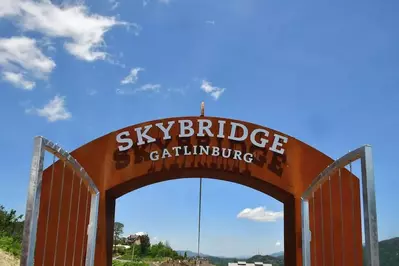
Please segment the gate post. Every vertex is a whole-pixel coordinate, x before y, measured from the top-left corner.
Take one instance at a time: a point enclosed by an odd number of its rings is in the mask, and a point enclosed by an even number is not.
[[[45,150],[43,140],[41,137],[36,137],[34,140],[34,150],[33,154],[31,167],[30,172],[30,180],[29,184],[27,202],[25,215],[24,219],[25,219],[23,235],[22,248],[20,264],[21,266],[28,265],[33,265],[35,246],[36,240],[37,224],[39,212],[41,188],[43,171],[44,155]]]
[[[365,230],[365,246],[367,266],[375,266],[379,265],[379,257],[378,234],[376,208],[375,185],[374,174],[374,170],[372,156],[372,150],[371,146],[367,145],[364,148],[364,152],[361,158],[362,177],[363,191],[364,224]]]

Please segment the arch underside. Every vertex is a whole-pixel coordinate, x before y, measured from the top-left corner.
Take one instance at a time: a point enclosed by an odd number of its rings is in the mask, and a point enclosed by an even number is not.
[[[205,178],[229,182],[245,186],[266,194],[283,203],[284,209],[284,257],[285,265],[296,265],[297,260],[296,243],[296,236],[297,234],[295,224],[295,197],[290,193],[274,185],[261,180],[252,176],[246,176],[227,172],[220,170],[196,169],[185,169],[184,171],[171,173],[165,172],[158,172],[134,178],[122,184],[120,184],[106,191],[107,213],[107,250],[108,258],[112,258],[113,236],[113,232],[115,215],[116,199],[128,193],[147,186],[158,183],[186,178]],[[109,259],[109,266],[113,262]]]
[[[293,195],[277,186],[259,179],[253,176],[242,175],[228,172],[221,170],[200,169],[196,168],[194,169],[185,169],[181,171],[165,172],[157,172],[150,174],[135,177],[130,179],[124,183],[122,183],[107,190],[107,194],[115,198],[120,197],[128,193],[143,187],[161,182],[186,178],[205,178],[219,180],[234,183],[248,187],[263,193],[283,203],[289,198],[293,197]]]

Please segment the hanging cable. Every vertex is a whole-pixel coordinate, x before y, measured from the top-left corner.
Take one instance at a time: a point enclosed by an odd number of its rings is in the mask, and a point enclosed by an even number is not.
[[[202,178],[200,178],[199,196],[199,205],[198,222],[198,237],[197,250],[197,254],[198,260],[200,257],[200,241],[201,223],[201,212],[202,194]]]
[[[200,242],[201,224],[201,212],[202,194],[202,177],[200,177],[199,192],[199,199],[198,218],[198,233],[197,252],[197,258],[198,262],[196,263],[199,263],[200,253]],[[205,106],[204,102],[201,103],[201,107],[200,116],[203,117],[204,115],[204,110]]]

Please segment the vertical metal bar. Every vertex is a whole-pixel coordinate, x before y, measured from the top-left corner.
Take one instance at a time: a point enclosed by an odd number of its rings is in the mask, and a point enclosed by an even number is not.
[[[321,204],[320,202],[321,210],[321,224],[322,242],[322,256],[323,266],[325,265],[325,253],[324,236],[324,222],[323,205],[323,192],[322,185],[320,185],[320,194]]]
[[[97,193],[96,194],[92,194],[91,199],[90,216],[88,228],[88,240],[87,245],[86,262],[85,266],[94,266],[96,238],[97,230],[98,212],[100,195],[101,194]]]
[[[37,225],[39,213],[40,201],[40,196],[41,192],[43,171],[44,153],[44,140],[40,137],[36,137],[34,140],[34,148],[33,155],[30,172],[30,181],[28,190],[28,194],[26,207],[24,227],[23,237],[21,258],[20,263],[21,266],[29,266],[34,264],[34,256],[36,241]]]
[[[61,184],[60,198],[59,205],[58,213],[57,230],[56,235],[55,252],[53,264],[54,266],[56,265],[57,251],[58,244],[59,230],[60,219],[62,204],[63,191],[64,183],[64,179],[66,163],[64,161],[63,168]]]
[[[366,266],[379,266],[379,255],[378,234],[375,193],[374,169],[373,164],[372,154],[372,150],[371,146],[366,145],[364,149],[364,154],[361,158],[362,177],[363,193],[364,222],[365,232],[365,248]]]
[[[81,196],[82,180],[81,178],[80,181],[79,190],[78,199],[78,203],[76,215],[77,219],[75,226],[75,235],[74,240],[73,251],[72,264],[76,263],[75,262],[75,258],[76,244],[77,232],[79,220],[80,200]]]
[[[357,250],[356,246],[355,227],[355,218],[354,193],[354,188],[353,179],[354,177],[352,171],[352,162],[349,163],[350,175],[350,184],[351,196],[352,214],[352,224],[353,242],[353,247],[354,257],[357,258]]]
[[[198,259],[200,256],[200,237],[201,221],[201,211],[202,195],[202,178],[200,178],[199,196],[199,206],[198,223],[198,241],[197,245],[198,251]]]
[[[330,229],[331,245],[331,249],[332,265],[336,264],[334,262],[334,236],[333,217],[333,213],[332,206],[333,208],[332,201],[331,183],[331,178],[330,175],[328,179],[329,193],[330,211]]]
[[[88,230],[87,219],[87,207],[89,200],[89,196],[91,195],[90,191],[89,187],[86,192],[87,194],[86,199],[85,210],[84,227],[84,233],[82,235],[82,244],[81,257],[80,255],[81,260],[80,264],[81,266],[84,260],[82,259],[83,257],[83,252],[84,248],[83,244],[85,243],[85,239],[88,233],[87,230]],[[86,244],[87,246],[87,243]],[[87,257],[87,254],[86,255]]]
[[[311,238],[309,222],[309,201],[306,199],[302,198],[301,200],[302,212],[302,242],[303,262],[303,266],[309,266],[311,265],[310,254],[310,238]]]
[[[317,265],[317,254],[316,250],[317,248],[316,227],[315,210],[315,202],[314,191],[312,194],[312,199],[313,219],[313,226],[314,226],[313,230],[313,234],[312,238],[314,239],[314,247],[315,261],[315,265]]]
[[[342,265],[344,266],[345,264],[345,247],[344,234],[343,219],[343,205],[342,188],[342,182],[341,169],[339,169],[339,183],[340,201],[340,208],[341,226],[341,239],[342,255]]]
[[[70,221],[70,217],[71,213],[72,205],[73,192],[75,176],[75,171],[73,171],[72,179],[72,183],[70,197],[69,208],[68,217],[68,221]],[[70,227],[70,223],[68,222],[67,228],[66,241],[66,245],[64,259],[64,266],[66,265],[66,260],[68,248],[69,232]]]
[[[51,206],[52,198],[52,192],[54,176],[55,166],[55,160],[56,156],[53,154],[52,172],[51,175],[50,188],[48,205],[46,221],[45,238],[43,250],[42,266],[46,265],[45,264],[46,254],[47,241],[48,231],[48,226],[50,215]]]

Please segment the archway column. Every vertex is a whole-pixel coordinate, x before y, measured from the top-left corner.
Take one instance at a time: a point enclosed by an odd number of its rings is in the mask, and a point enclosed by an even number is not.
[[[290,197],[284,203],[284,265],[289,266],[302,266],[301,256],[302,258],[301,249],[301,225],[300,220],[296,219],[298,211],[300,213],[300,200]]]
[[[94,265],[103,266],[112,266],[112,254],[113,238],[113,234],[115,215],[115,208],[116,202],[115,198],[111,197],[105,193],[100,198],[99,208],[98,223],[96,243],[95,261]]]

